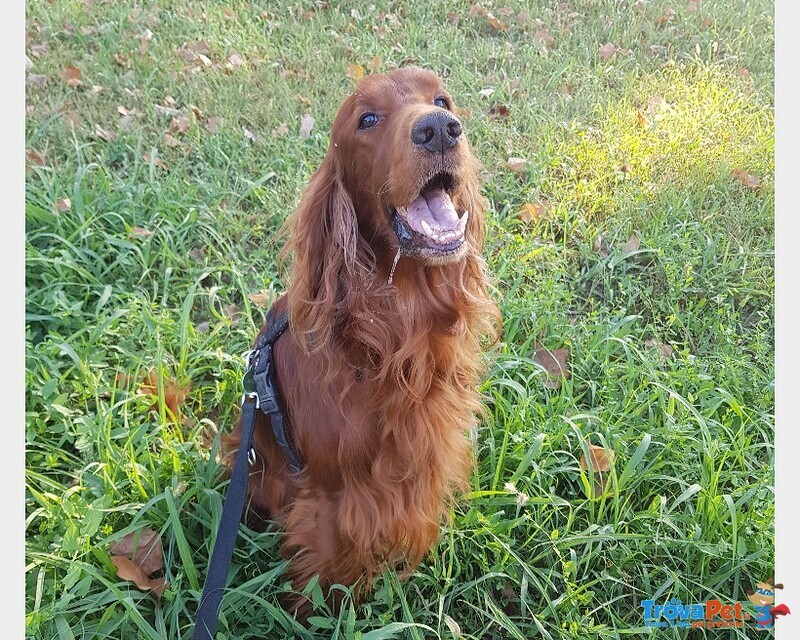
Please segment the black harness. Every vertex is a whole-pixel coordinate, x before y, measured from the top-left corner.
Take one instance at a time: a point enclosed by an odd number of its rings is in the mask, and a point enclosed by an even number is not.
[[[269,328],[259,336],[254,349],[248,355],[248,368],[243,378],[244,398],[256,394],[256,407],[269,416],[272,429],[277,442],[287,459],[291,472],[297,474],[303,470],[304,464],[302,459],[295,447],[287,430],[287,421],[278,392],[276,382],[276,368],[273,363],[273,343],[285,332],[289,324],[288,315],[285,311],[275,320],[273,308],[267,314],[266,322]]]
[[[269,416],[273,434],[287,459],[291,473],[298,474],[303,471],[304,465],[302,458],[294,446],[287,428],[288,422],[278,393],[273,355],[273,345],[289,326],[286,311],[275,318],[274,308],[269,310],[266,319],[267,329],[257,339],[255,347],[245,358],[248,366],[242,381],[243,388],[241,422],[241,440],[225,500],[194,629],[192,640],[212,640],[217,628],[218,611],[226,584],[228,571],[247,493],[248,479],[248,466],[255,464],[255,451],[253,446],[256,411],[260,410]]]

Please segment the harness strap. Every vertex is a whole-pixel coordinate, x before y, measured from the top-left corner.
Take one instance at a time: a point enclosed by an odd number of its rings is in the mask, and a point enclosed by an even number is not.
[[[243,399],[241,421],[242,439],[230,480],[217,534],[198,612],[192,640],[212,640],[217,628],[218,620],[218,611],[226,584],[228,571],[237,535],[248,486],[248,468],[252,450],[257,402],[255,395],[249,395]]]
[[[302,472],[304,464],[288,433],[285,416],[278,393],[272,356],[273,343],[288,329],[288,315],[284,312],[275,320],[274,309],[269,310],[266,320],[269,329],[262,333],[248,359],[248,366],[242,382],[244,389],[241,418],[241,442],[231,476],[205,583],[193,633],[192,640],[212,640],[218,626],[218,612],[227,580],[228,571],[247,493],[248,481],[248,466],[255,462],[255,451],[253,447],[256,413],[259,409],[269,416],[272,429],[276,439],[288,461],[290,470],[296,474]]]
[[[297,474],[303,470],[304,464],[302,458],[294,445],[287,429],[286,416],[278,393],[276,379],[276,369],[273,362],[273,344],[288,327],[288,315],[284,311],[276,320],[274,316],[274,310],[270,309],[266,318],[269,328],[261,335],[250,358],[250,365],[253,370],[253,377],[261,411],[270,416],[271,427],[277,442],[286,458],[291,472]]]

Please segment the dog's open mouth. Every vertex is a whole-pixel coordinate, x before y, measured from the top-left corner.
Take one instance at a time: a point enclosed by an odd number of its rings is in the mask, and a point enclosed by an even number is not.
[[[451,199],[450,193],[455,181],[450,173],[439,173],[426,183],[420,192],[419,196],[406,207],[390,207],[393,228],[404,252],[408,255],[446,256],[458,252],[465,240],[465,233],[469,212],[458,213]]]

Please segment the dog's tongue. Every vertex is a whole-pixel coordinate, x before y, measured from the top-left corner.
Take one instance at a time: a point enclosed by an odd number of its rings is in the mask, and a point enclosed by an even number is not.
[[[422,223],[423,219],[434,231],[453,231],[460,227],[458,214],[449,196],[443,188],[432,188],[422,192],[407,208],[408,221],[411,227],[417,232],[424,233]]]

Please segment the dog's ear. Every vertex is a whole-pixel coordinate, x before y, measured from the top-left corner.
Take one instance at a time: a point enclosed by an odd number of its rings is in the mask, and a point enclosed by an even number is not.
[[[283,250],[283,255],[293,254],[287,298],[289,314],[293,337],[307,354],[317,350],[327,342],[336,319],[335,312],[343,296],[342,283],[356,268],[358,245],[358,228],[353,202],[345,186],[335,154],[329,149],[327,156],[312,177],[297,209],[288,220],[289,239]]]

